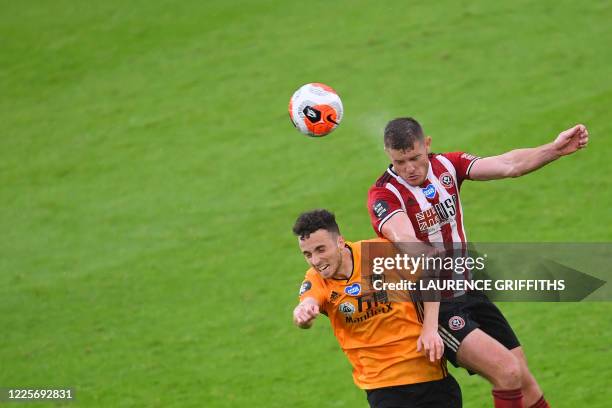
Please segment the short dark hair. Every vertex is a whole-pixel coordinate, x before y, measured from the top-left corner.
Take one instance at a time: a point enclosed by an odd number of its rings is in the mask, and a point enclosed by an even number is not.
[[[421,125],[414,119],[410,117],[403,118],[397,118],[390,121],[386,126],[384,132],[384,145],[386,149],[401,150],[410,150],[414,148],[414,141],[424,141],[424,134]]]
[[[305,212],[304,212],[298,217],[293,227],[293,233],[301,239],[309,238],[309,235],[320,229],[323,229],[336,234],[340,234],[339,228],[336,222],[334,214],[324,209],[317,209]]]

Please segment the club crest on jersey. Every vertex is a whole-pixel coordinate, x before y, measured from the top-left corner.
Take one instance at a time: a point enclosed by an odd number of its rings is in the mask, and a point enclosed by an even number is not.
[[[300,296],[306,292],[311,289],[312,285],[310,281],[309,282],[308,280],[303,282],[300,288],[299,293]]]
[[[452,188],[453,186],[453,179],[450,173],[449,172],[445,172],[439,176],[439,180],[443,187],[447,189]]]
[[[422,189],[423,194],[429,199],[433,199],[436,195],[436,191],[434,186],[431,184],[430,183],[427,187],[423,188]]]
[[[345,287],[344,291],[347,295],[354,296],[358,296],[361,292],[361,287],[359,283],[355,283],[351,285],[346,287]]]
[[[465,325],[465,321],[462,317],[458,316],[454,316],[449,319],[448,325],[449,324],[450,329],[456,331],[462,329]]]
[[[346,316],[350,316],[354,313],[356,309],[354,305],[350,302],[343,302],[343,303],[339,305],[338,310]]]

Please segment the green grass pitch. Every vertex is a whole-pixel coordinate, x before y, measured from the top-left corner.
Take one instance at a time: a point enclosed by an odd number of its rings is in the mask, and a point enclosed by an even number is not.
[[[465,150],[481,156],[548,142],[560,131],[580,121],[588,125],[591,136],[589,148],[522,179],[463,185],[462,197],[468,233],[473,241],[516,241],[609,242],[612,238],[611,220],[612,80],[612,4],[608,1],[423,2],[311,1],[197,1],[2,2],[0,19],[0,387],[74,387],[77,400],[62,407],[367,407],[364,394],[351,383],[350,368],[323,318],[309,331],[297,331],[290,322],[305,265],[289,229],[298,213],[317,206],[334,210],[347,239],[356,240],[373,236],[365,206],[366,190],[387,165],[381,146],[381,128],[392,117],[411,115],[421,120],[437,151]],[[612,326],[610,302],[501,305],[525,346],[532,368],[553,407],[608,407],[612,398]],[[286,113],[289,97],[302,83],[325,82],[340,92],[346,110],[342,126],[320,141],[302,136],[292,128]],[[491,407],[489,388],[484,380],[453,370],[463,388],[465,407]]]

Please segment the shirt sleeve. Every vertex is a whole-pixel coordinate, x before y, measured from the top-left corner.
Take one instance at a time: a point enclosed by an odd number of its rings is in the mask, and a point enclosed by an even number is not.
[[[300,287],[299,292],[299,301],[302,302],[305,298],[310,297],[316,299],[320,307],[323,309],[325,305],[326,298],[325,291],[320,279],[310,273],[307,273]]]
[[[451,162],[454,167],[456,171],[457,179],[459,183],[466,179],[470,179],[470,171],[473,165],[480,157],[464,152],[452,152],[441,154],[445,157]]]
[[[378,236],[383,237],[381,230],[385,222],[398,212],[404,211],[400,199],[395,193],[385,187],[381,187],[375,186],[370,189],[368,193],[368,209],[373,227]]]

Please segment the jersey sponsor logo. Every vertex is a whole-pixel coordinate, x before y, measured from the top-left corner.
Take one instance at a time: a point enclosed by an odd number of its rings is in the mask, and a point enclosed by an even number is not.
[[[350,302],[344,302],[339,305],[338,310],[342,313],[348,318],[350,318],[356,310],[355,306]]]
[[[450,329],[456,331],[462,329],[465,325],[465,321],[462,317],[458,316],[454,316],[449,319],[449,320],[448,324]]]
[[[373,211],[377,218],[379,219],[383,219],[387,214],[389,210],[389,206],[387,202],[383,200],[377,200],[373,205]]]
[[[358,306],[358,312],[366,311],[377,307],[382,304],[389,303],[388,295],[386,291],[376,291],[367,295],[363,295],[357,298]]]
[[[345,315],[345,323],[352,324],[357,323],[361,323],[377,315],[387,313],[393,310],[392,305],[388,300],[386,293],[382,293],[374,292],[374,293],[363,295],[357,298],[358,305],[356,310],[357,314]]]
[[[431,184],[430,183],[427,187],[423,188],[422,189],[423,194],[429,199],[433,199],[436,195],[436,191],[435,187]]]
[[[309,282],[308,280],[303,282],[300,288],[299,293],[300,296],[304,294],[306,292],[311,289],[312,285],[310,281]]]
[[[361,292],[361,286],[359,283],[355,283],[351,285],[346,287],[345,287],[344,291],[347,295],[354,296],[358,296]]]
[[[449,172],[445,172],[440,175],[439,178],[440,183],[447,189],[449,189],[453,187],[453,179],[450,173]]]
[[[336,291],[332,291],[330,295],[329,300],[331,302],[335,302],[340,296],[341,295],[337,292]]]
[[[457,212],[457,197],[455,193],[451,197],[439,203],[434,204],[433,206],[426,210],[416,213],[415,217],[420,231],[431,233],[437,231],[442,226],[454,220]]]

